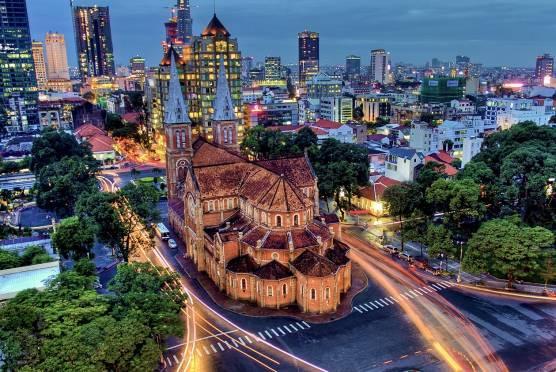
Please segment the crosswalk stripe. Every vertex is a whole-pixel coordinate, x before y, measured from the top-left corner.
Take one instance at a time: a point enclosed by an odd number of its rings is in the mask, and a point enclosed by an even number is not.
[[[374,303],[373,302],[369,302],[369,305],[373,307],[373,309],[379,309],[381,308]]]
[[[221,350],[222,351],[224,351],[224,349],[221,343],[219,342],[217,343],[219,347]]]
[[[436,283],[436,286],[441,288],[444,289],[448,287],[442,283],[438,282],[440,283]]]
[[[258,332],[258,333],[262,340],[266,340],[265,339],[264,335],[260,332]]]
[[[228,349],[232,349],[232,347],[227,341],[223,341],[224,343],[228,348]]]
[[[375,310],[367,304],[363,304],[360,306],[367,308],[372,311],[373,310]]]
[[[432,287],[436,289],[434,290],[442,290],[443,288],[434,284],[431,284]]]
[[[358,307],[354,307],[355,310],[362,314],[364,312],[362,311],[358,308]]]
[[[290,333],[292,333],[292,331],[285,325],[283,325],[284,329],[285,329]]]
[[[278,331],[279,331],[283,334],[281,335],[286,335],[286,334],[279,326],[277,327]]]
[[[385,306],[379,302],[375,301],[373,302],[376,304],[377,304],[382,308]]]
[[[406,296],[404,294],[400,293],[399,296],[405,300],[407,300]]]
[[[279,337],[280,336],[274,329],[270,329],[270,330],[275,336]]]
[[[417,288],[413,290],[420,294],[423,294],[424,295],[428,293],[426,292],[422,289],[417,289]]]
[[[240,344],[244,346],[246,345],[244,340],[240,337],[239,336],[237,340],[238,344]],[[243,336],[246,338],[247,338],[247,336]]]
[[[427,287],[422,287],[421,289],[422,291],[426,291],[426,293],[432,293],[433,291]]]
[[[239,345],[233,337],[231,340],[235,348],[236,346],[236,348],[239,347]]]
[[[296,324],[299,328],[304,329],[306,329],[298,322],[296,322]]]
[[[414,297],[414,296],[411,295],[407,292],[405,292],[404,295],[411,299],[415,298]]]
[[[272,335],[267,331],[265,331],[265,334],[270,338],[272,338]]]
[[[177,363],[179,363],[179,361],[176,355],[174,353],[173,355],[174,361]]]
[[[412,290],[408,291],[416,297],[420,295],[423,295],[419,293],[420,294],[418,294]]]
[[[215,353],[217,353],[218,352],[212,343],[211,345],[210,345],[212,349],[214,352]]]
[[[202,354],[200,350],[200,348],[196,347],[198,348],[195,348],[197,353],[201,358]]]
[[[397,303],[399,302],[395,297],[391,296],[389,296],[389,298]]]
[[[385,300],[391,304],[393,304],[395,303],[388,298],[383,299]]]
[[[380,300],[376,300],[381,303],[382,303],[386,306],[387,306],[391,305],[382,299],[378,299]]]
[[[294,331],[298,331],[296,327],[292,324],[290,324],[288,325],[294,329]]]
[[[437,291],[437,289],[436,289],[430,285],[428,285],[427,288],[431,289],[433,291]]]
[[[207,347],[203,345],[204,350],[207,355],[211,354],[210,353],[210,352],[207,348]]]
[[[444,283],[450,287],[454,286],[455,284],[456,283],[445,281],[441,282]]]
[[[310,324],[306,323],[308,322],[302,321],[303,324],[309,328],[311,327]]]
[[[246,340],[250,343],[253,343],[250,338],[246,335],[244,336]],[[242,342],[243,345],[246,345],[244,344],[246,343]],[[241,337],[238,339],[241,340]]]
[[[172,362],[170,358],[168,357],[166,357],[167,362],[169,366],[172,366]]]

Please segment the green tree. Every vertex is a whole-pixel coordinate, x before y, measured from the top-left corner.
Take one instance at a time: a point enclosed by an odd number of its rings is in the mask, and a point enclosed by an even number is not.
[[[76,216],[74,216],[61,221],[52,237],[52,243],[59,253],[65,258],[79,259],[85,257],[90,257],[91,252],[94,242],[94,232],[91,226]]]
[[[511,287],[514,280],[533,278],[539,275],[544,260],[554,242],[554,233],[542,227],[532,227],[522,226],[517,216],[504,219],[496,219],[483,223],[479,229],[471,238],[468,243],[468,248],[463,261],[463,268],[468,271],[476,273],[489,272],[494,275],[506,277],[508,281],[508,286]]]
[[[26,248],[20,258],[21,266],[25,266],[35,264],[44,263],[52,261],[52,259],[44,248],[40,246],[33,245]]]
[[[308,126],[304,126],[296,135],[294,139],[294,144],[302,151],[318,144],[318,139],[316,135]]]
[[[414,242],[419,243],[420,249],[420,256],[423,256],[423,247],[428,243],[426,234],[429,220],[429,216],[428,216],[423,212],[419,209],[414,209],[409,217],[403,225],[403,230],[404,238],[410,241]]]
[[[4,270],[19,267],[21,262],[19,257],[16,253],[5,250],[0,249],[0,270]]]
[[[451,231],[447,229],[444,225],[438,225],[431,223],[427,224],[426,239],[428,247],[428,253],[430,257],[442,257],[445,261],[447,270],[447,263],[449,258],[455,258],[457,249],[454,244]]]
[[[37,194],[37,205],[42,208],[56,212],[60,217],[65,217],[73,214],[75,204],[81,193],[89,192],[97,187],[95,176],[98,169],[95,164],[87,163],[76,157],[64,159],[53,163],[42,168],[37,178],[36,184]]]
[[[414,183],[404,183],[392,186],[386,189],[383,196],[383,200],[390,215],[397,217],[399,224],[399,228],[402,252],[404,249],[405,238],[404,229],[404,218],[409,217],[414,212],[416,205],[418,205],[420,197],[420,193],[419,186]]]
[[[35,139],[31,151],[31,170],[38,176],[43,168],[61,160],[67,157],[78,157],[90,163],[96,163],[92,156],[90,148],[85,144],[80,144],[76,141],[75,137],[62,131],[57,131],[53,129],[46,129],[39,138]]]

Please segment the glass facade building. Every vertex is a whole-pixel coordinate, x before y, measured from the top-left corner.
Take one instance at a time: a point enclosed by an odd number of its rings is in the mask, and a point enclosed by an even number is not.
[[[0,129],[4,131],[15,132],[28,130],[30,127],[38,125],[38,114],[37,110],[38,92],[34,64],[27,9],[25,0],[0,0]]]
[[[299,83],[300,87],[304,88],[307,81],[312,79],[319,71],[319,35],[317,32],[305,31],[298,34],[299,76]]]
[[[77,57],[80,73],[82,79],[95,76],[111,76],[115,74],[114,57],[109,12],[109,8],[96,6],[89,7],[75,6],[73,10],[75,37],[76,43]]]

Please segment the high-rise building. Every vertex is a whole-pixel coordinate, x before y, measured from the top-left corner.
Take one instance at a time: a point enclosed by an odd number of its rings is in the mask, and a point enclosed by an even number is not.
[[[38,95],[28,17],[26,4],[26,0],[0,0],[0,121],[1,129],[12,132],[26,130],[32,125],[38,125],[38,118],[37,107]]]
[[[391,80],[391,74],[390,72],[391,68],[390,53],[382,49],[376,49],[371,51],[370,75],[370,79],[384,85],[390,84]]]
[[[312,79],[319,71],[319,36],[318,32],[304,31],[298,34],[299,74],[299,83],[300,87],[304,88],[307,81]]]
[[[80,70],[80,74],[82,79],[95,76],[111,76],[115,74],[114,58],[110,23],[109,8],[95,6],[89,7],[73,6],[74,25],[78,63]]]
[[[536,62],[535,79],[542,82],[546,76],[553,77],[554,63],[554,58],[549,54],[545,54],[536,58]]]
[[[228,82],[234,109],[238,118],[241,119],[241,54],[238,48],[237,39],[231,37],[231,35],[215,14],[199,37],[194,38],[192,49],[193,57],[190,63],[193,67],[193,73],[186,74],[186,84],[194,86],[190,101],[191,119],[202,124],[205,133],[210,139],[211,125],[211,118],[214,111],[213,104],[215,100],[216,84],[221,61],[224,62]]]
[[[49,80],[69,80],[70,77],[67,59],[67,52],[65,42],[65,38],[63,34],[55,33],[47,33],[45,38],[47,69],[47,76]]]
[[[265,80],[277,80],[281,79],[282,76],[281,71],[282,73],[281,58],[279,57],[266,57],[265,60]]]
[[[192,22],[191,11],[190,7],[189,0],[178,0],[177,5],[176,17],[177,19],[177,29],[178,37],[186,44],[190,44],[192,40]]]
[[[32,41],[32,49],[33,57],[35,68],[35,72],[37,84],[39,90],[47,90],[47,74],[44,53],[44,46],[42,42],[38,41]]]
[[[346,57],[345,70],[346,79],[351,80],[357,79],[360,75],[361,71],[361,57],[353,55],[351,55]]]
[[[131,74],[140,75],[145,75],[146,71],[145,70],[145,60],[144,58],[139,56],[135,56],[130,59],[130,68]]]

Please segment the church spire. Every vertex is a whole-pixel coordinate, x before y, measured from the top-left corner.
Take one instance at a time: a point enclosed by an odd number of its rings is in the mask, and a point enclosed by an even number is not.
[[[170,79],[167,99],[164,106],[164,125],[181,124],[191,124],[191,121],[189,117],[189,109],[182,92],[178,76],[176,56],[177,53],[173,50],[170,51],[171,58],[170,67]]]
[[[236,117],[229,87],[227,79],[226,74],[223,55],[221,55],[220,62],[219,73],[217,82],[216,93],[216,97],[214,103],[214,108],[213,121],[219,121],[236,120]]]

